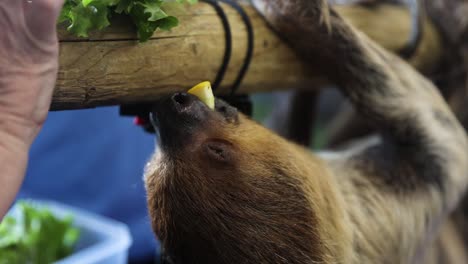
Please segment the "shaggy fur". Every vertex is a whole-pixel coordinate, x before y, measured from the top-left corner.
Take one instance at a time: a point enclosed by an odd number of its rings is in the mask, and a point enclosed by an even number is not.
[[[180,93],[161,100],[155,108],[153,121],[159,129],[160,149],[148,164],[145,175],[149,209],[154,231],[161,241],[168,263],[370,263],[465,263],[463,248],[454,224],[448,219],[465,191],[468,180],[468,145],[465,133],[433,85],[402,60],[384,50],[347,24],[322,0],[253,0],[254,4],[274,29],[303,57],[337,84],[360,112],[383,132],[378,136],[357,142],[341,152],[323,153],[315,156],[304,148],[289,142],[239,113],[234,108],[219,100],[213,112],[191,95]]]

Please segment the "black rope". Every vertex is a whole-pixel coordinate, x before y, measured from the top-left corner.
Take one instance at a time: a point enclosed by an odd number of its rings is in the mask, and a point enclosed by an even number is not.
[[[253,56],[254,38],[253,27],[250,20],[248,16],[244,10],[236,1],[230,0],[201,0],[207,3],[214,7],[216,12],[220,18],[225,32],[225,46],[226,44],[225,52],[222,63],[215,80],[212,86],[214,91],[218,88],[222,81],[227,70],[230,60],[232,53],[232,35],[229,21],[227,16],[223,9],[219,4],[219,2],[223,2],[229,5],[235,9],[240,15],[242,20],[245,25],[247,33],[247,48],[246,53],[243,64],[239,71],[238,75],[235,80],[231,88],[231,95],[234,95],[241,83],[247,71]]]
[[[225,52],[222,63],[212,87],[215,92],[219,87],[223,79],[228,67],[232,53],[232,35],[228,18],[224,11],[219,4],[219,2],[223,2],[234,8],[239,14],[246,28],[247,34],[247,47],[243,65],[241,67],[238,74],[231,87],[230,95],[226,96],[218,96],[240,110],[242,112],[250,116],[252,115],[252,103],[248,95],[244,94],[240,95],[236,93],[249,67],[253,56],[254,42],[254,38],[253,27],[248,16],[240,5],[236,1],[230,0],[201,0],[213,6],[221,20],[225,33],[225,41],[226,45]]]
[[[232,35],[230,25],[227,17],[223,9],[219,4],[218,0],[201,0],[211,5],[215,10],[217,14],[220,18],[224,29],[225,35],[225,51],[222,62],[221,66],[212,85],[214,92],[218,88],[222,81],[227,70],[230,60],[232,52]]]
[[[238,74],[238,75],[231,88],[231,95],[233,95],[238,89],[250,65],[253,56],[254,42],[254,36],[253,27],[251,23],[250,19],[244,10],[236,1],[228,0],[220,0],[230,5],[239,13],[244,24],[246,28],[247,34],[247,48],[243,64]]]

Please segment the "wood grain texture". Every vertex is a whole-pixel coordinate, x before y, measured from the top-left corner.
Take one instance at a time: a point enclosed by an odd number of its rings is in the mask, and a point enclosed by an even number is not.
[[[60,68],[52,105],[52,110],[87,108],[99,106],[152,101],[163,94],[184,90],[201,81],[208,80],[213,81],[221,65],[225,47],[224,32],[219,18],[212,7],[203,3],[172,11],[180,20],[180,26],[169,32],[158,31],[147,43],[138,43],[135,32],[130,23],[123,18],[116,18],[112,26],[102,32],[95,32],[85,39],[71,36],[63,27],[59,27],[60,50]],[[248,3],[244,7],[252,22],[255,34],[254,54],[252,62],[240,88],[240,92],[255,92],[288,89],[316,88],[327,82],[322,76],[300,60],[268,27],[264,21]],[[409,14],[402,7],[383,5],[376,10],[347,6],[337,7],[338,12],[383,46],[395,51],[402,47],[409,32]],[[239,16],[231,7],[222,5],[229,18],[233,36],[233,53],[226,75],[218,93],[228,92],[244,60],[247,43],[247,37],[245,27]],[[423,71],[426,66],[434,65],[437,61],[440,48],[440,38],[431,24],[427,23],[421,47],[411,62]],[[383,15],[387,21],[398,21],[398,23],[382,23]],[[385,35],[380,32],[390,32]]]

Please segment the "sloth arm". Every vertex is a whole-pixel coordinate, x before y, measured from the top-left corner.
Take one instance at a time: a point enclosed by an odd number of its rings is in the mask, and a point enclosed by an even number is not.
[[[321,69],[326,77],[334,82],[352,103],[357,111],[379,131],[379,136],[356,144],[331,156],[323,155],[338,180],[338,188],[345,200],[356,202],[347,206],[349,222],[357,228],[356,238],[368,252],[369,256],[395,252],[405,262],[421,256],[425,244],[429,243],[443,221],[457,205],[466,188],[468,181],[468,146],[465,132],[433,84],[400,58],[388,52],[348,24],[322,0],[253,0],[254,5],[278,34],[285,39],[302,58]],[[379,249],[364,245],[371,242],[383,243]]]

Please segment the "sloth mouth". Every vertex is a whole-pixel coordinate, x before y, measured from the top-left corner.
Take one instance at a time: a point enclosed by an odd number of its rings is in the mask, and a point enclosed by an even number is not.
[[[161,98],[154,106],[150,114],[150,119],[156,131],[158,145],[164,150],[173,152],[177,152],[188,146],[196,146],[193,144],[203,139],[209,138],[220,134],[223,130],[223,126],[229,123],[230,125],[238,124],[239,117],[237,109],[231,106],[225,102],[214,97],[209,82],[204,82],[195,86],[187,92],[180,92]]]

